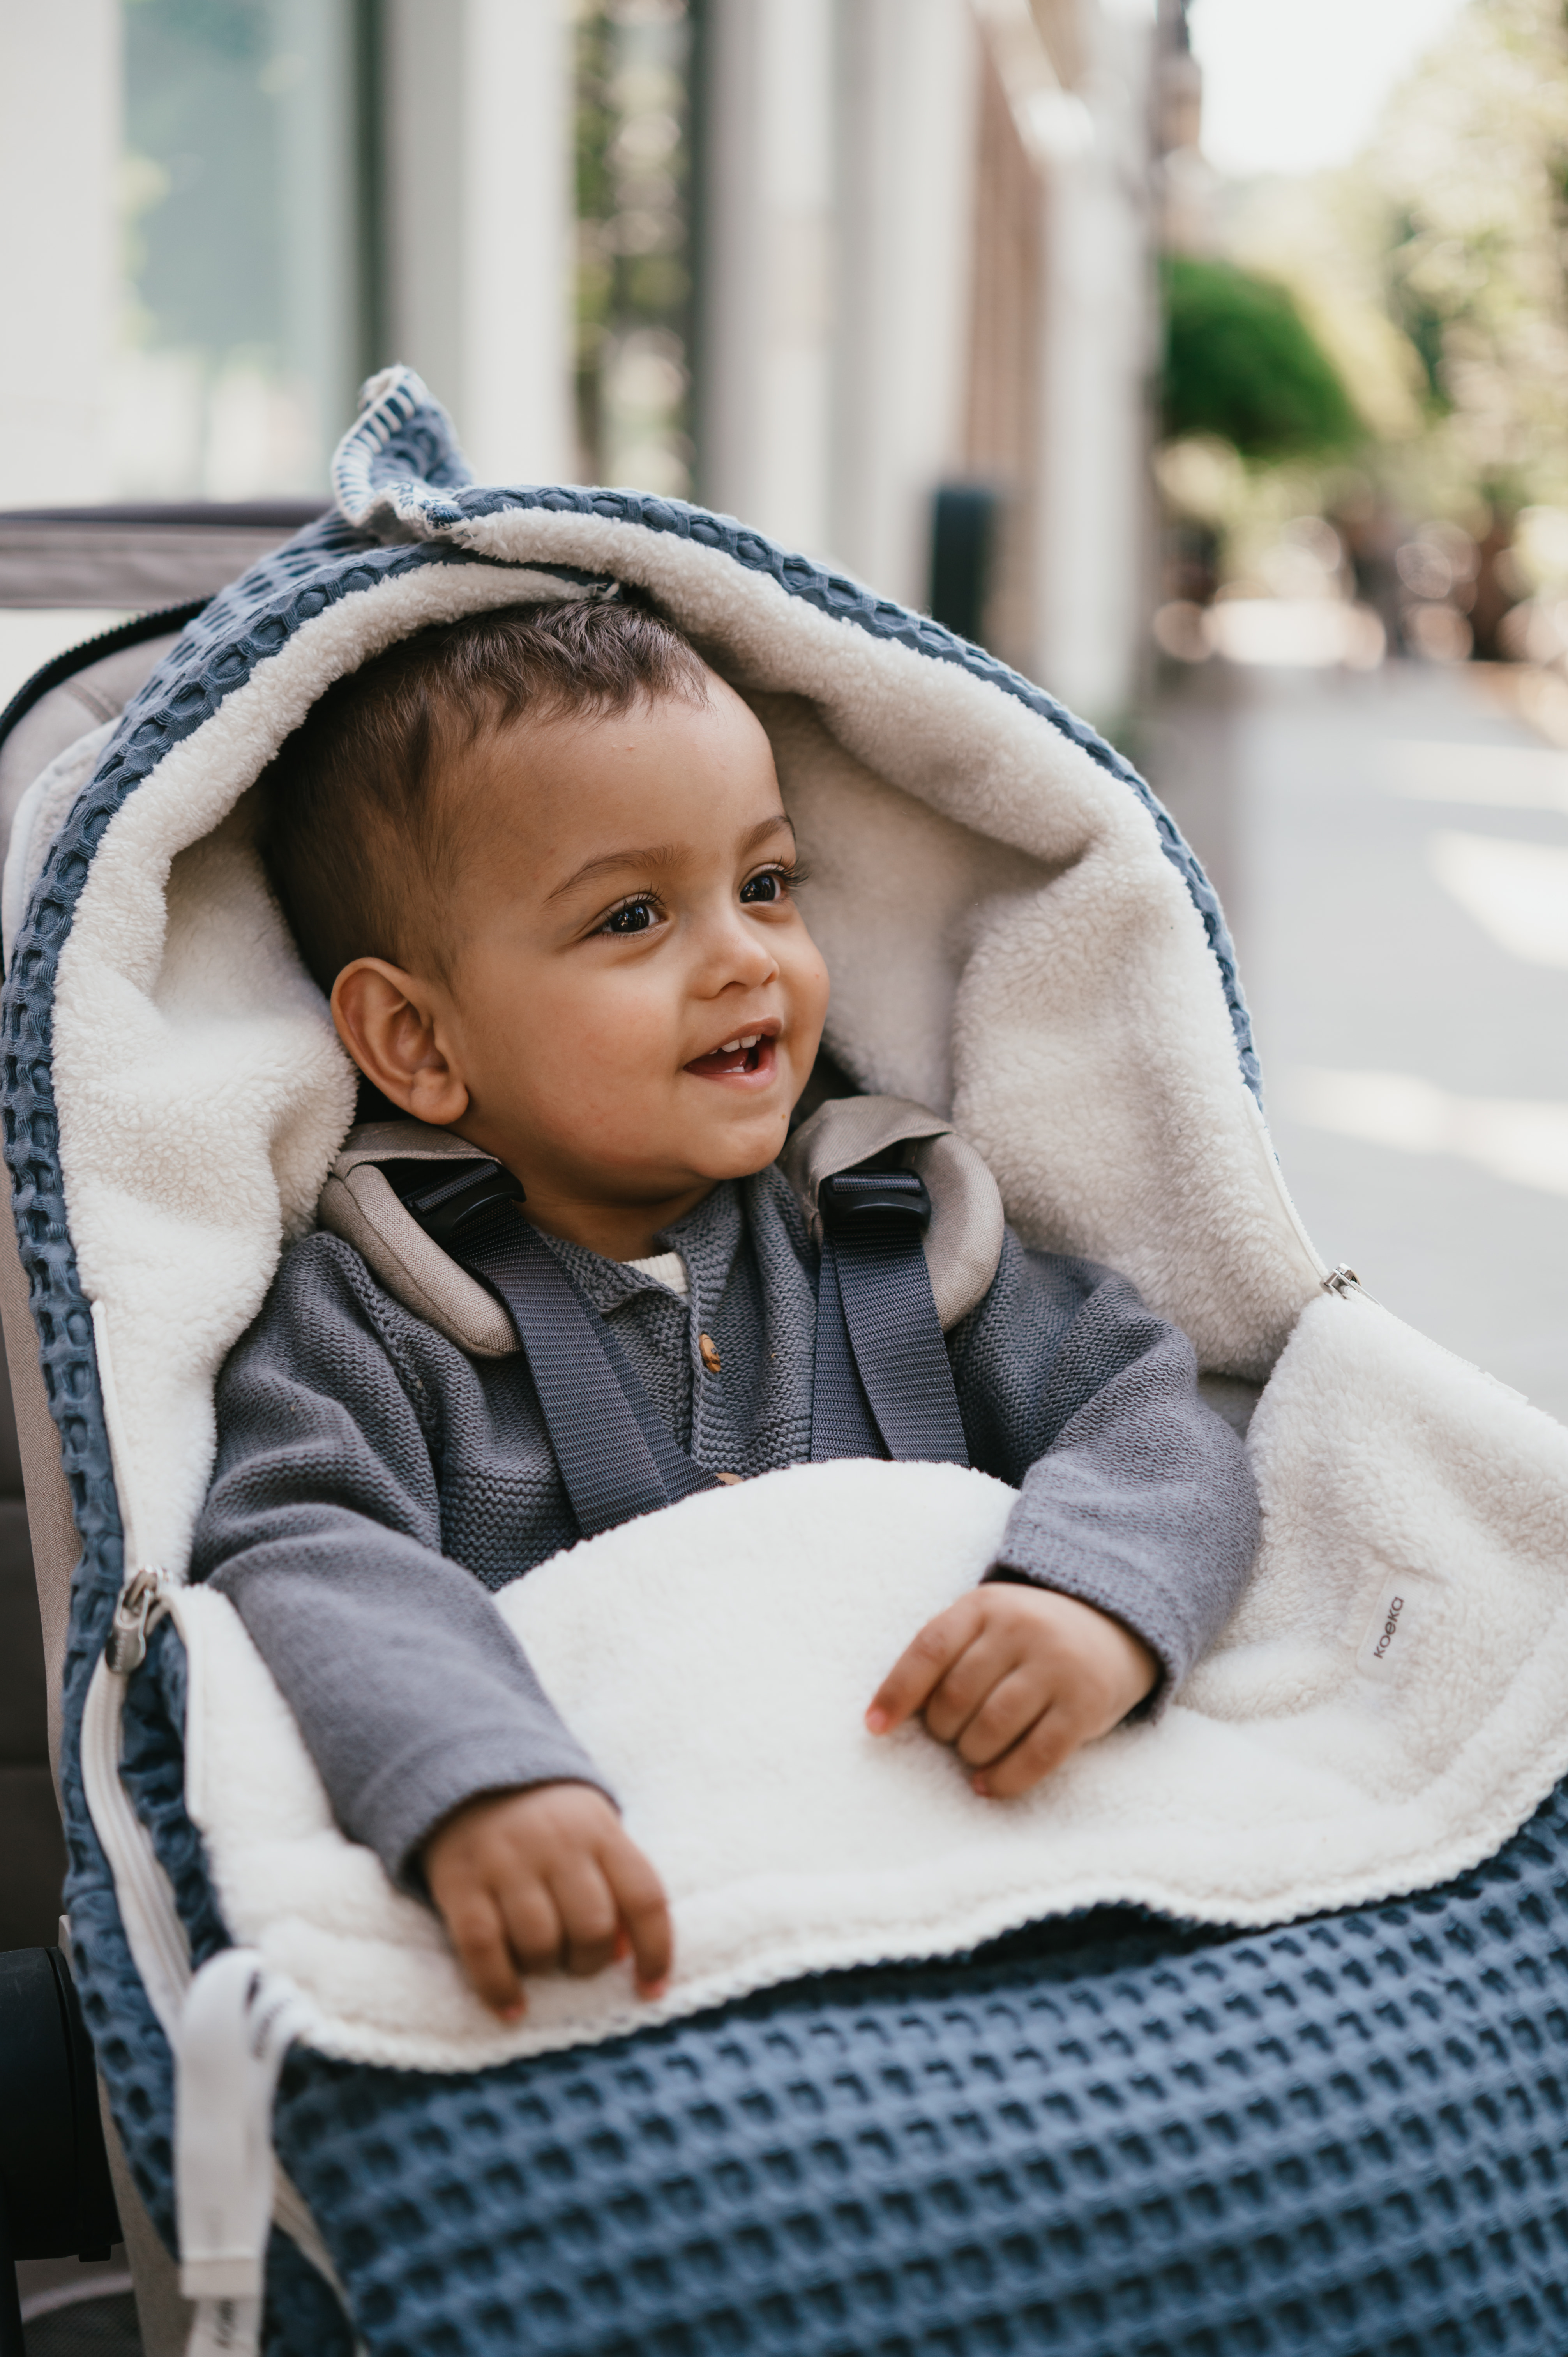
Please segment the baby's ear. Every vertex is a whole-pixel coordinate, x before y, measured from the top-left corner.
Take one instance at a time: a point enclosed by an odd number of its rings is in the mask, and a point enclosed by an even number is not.
[[[414,1118],[441,1127],[457,1121],[468,1106],[468,1093],[443,1043],[435,993],[426,983],[383,960],[369,956],[353,961],[336,977],[330,1006],[338,1036],[360,1070],[386,1098]]]

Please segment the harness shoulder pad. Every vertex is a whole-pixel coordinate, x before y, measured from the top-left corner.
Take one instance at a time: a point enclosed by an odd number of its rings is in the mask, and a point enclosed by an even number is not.
[[[823,1180],[903,1144],[907,1165],[923,1179],[931,1200],[931,1219],[923,1239],[928,1268],[941,1328],[947,1332],[983,1298],[994,1280],[1004,1242],[1004,1213],[999,1189],[983,1158],[945,1120],[913,1102],[881,1095],[830,1099],[794,1134],[779,1160],[820,1243],[822,1232],[817,1193]]]
[[[828,1101],[792,1137],[779,1161],[820,1241],[817,1190],[822,1180],[901,1144],[931,1198],[932,1214],[923,1244],[940,1324],[946,1332],[983,1298],[995,1276],[1003,1243],[1004,1211],[997,1184],[982,1157],[939,1116],[906,1099],[859,1096]],[[350,1133],[318,1200],[319,1224],[354,1246],[392,1297],[471,1356],[502,1358],[519,1348],[512,1323],[492,1295],[435,1243],[403,1206],[379,1166],[390,1162],[489,1159],[478,1147],[447,1131],[410,1121],[360,1125]]]
[[[445,1130],[411,1121],[360,1125],[352,1130],[327,1181],[317,1206],[319,1224],[354,1246],[395,1299],[471,1356],[496,1358],[515,1353],[520,1346],[511,1319],[491,1293],[433,1241],[400,1200],[379,1165],[392,1162],[490,1160],[480,1149]]]

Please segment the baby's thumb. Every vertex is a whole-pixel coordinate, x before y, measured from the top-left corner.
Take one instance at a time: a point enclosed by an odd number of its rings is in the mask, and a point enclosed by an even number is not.
[[[882,1682],[865,1713],[865,1726],[874,1736],[886,1733],[922,1708],[962,1645],[961,1608],[954,1607],[937,1616],[919,1631]]]

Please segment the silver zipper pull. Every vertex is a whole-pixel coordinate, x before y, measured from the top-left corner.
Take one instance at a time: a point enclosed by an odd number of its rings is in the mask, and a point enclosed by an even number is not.
[[[1346,1264],[1338,1264],[1322,1280],[1324,1289],[1343,1298],[1351,1292],[1362,1290],[1356,1272]]]
[[[140,1567],[121,1592],[105,1651],[106,1666],[113,1674],[127,1678],[145,1659],[148,1629],[160,1615],[170,1582],[161,1567]]]

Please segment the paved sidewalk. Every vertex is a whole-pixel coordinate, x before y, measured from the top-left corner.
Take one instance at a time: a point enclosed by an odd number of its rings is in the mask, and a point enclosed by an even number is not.
[[[1397,663],[1372,676],[1236,670],[1213,664],[1172,684],[1144,747],[1152,780],[1213,872],[1236,935],[1262,1062],[1267,1109],[1291,1191],[1320,1251],[1356,1268],[1368,1290],[1400,1314],[1568,1421],[1568,759],[1518,723],[1477,673]]]

